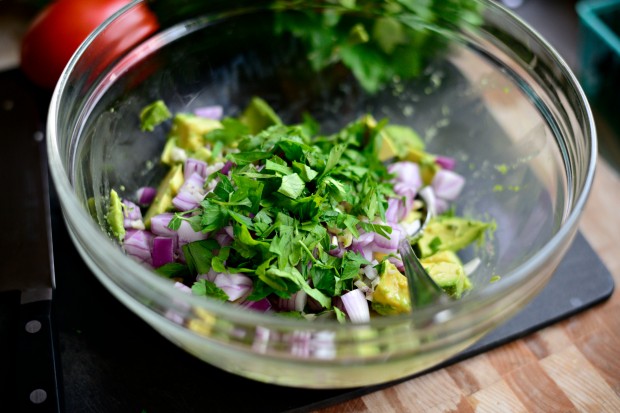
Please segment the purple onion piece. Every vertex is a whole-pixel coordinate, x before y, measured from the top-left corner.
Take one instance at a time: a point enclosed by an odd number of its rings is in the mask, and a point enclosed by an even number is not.
[[[227,175],[228,175],[229,172],[236,164],[231,161],[227,161],[224,165],[220,171],[222,174]]]
[[[125,229],[145,229],[145,227],[141,211],[138,205],[124,198],[122,202],[124,206],[123,211],[124,220],[123,221],[123,225]]]
[[[192,228],[190,223],[185,220],[184,219],[181,223],[177,232],[178,238],[178,246],[181,247],[186,244],[195,241],[207,239],[209,234],[200,231],[196,231]]]
[[[204,161],[192,158],[188,158],[185,162],[184,167],[184,177],[187,181],[195,172],[199,176],[204,180],[206,177],[206,173],[208,165]]]
[[[448,170],[438,170],[434,176],[431,185],[437,197],[449,201],[454,201],[460,194],[465,184],[465,178],[456,172]]]
[[[249,277],[242,274],[228,274],[220,273],[215,278],[214,283],[228,295],[230,301],[234,301],[248,294],[251,290],[253,285],[252,281]]]
[[[374,238],[374,243],[377,249],[386,250],[397,250],[399,242],[401,238],[401,232],[399,228],[393,225],[392,229],[392,233],[388,235],[389,238],[383,236],[375,233]]]
[[[247,300],[242,303],[241,306],[248,309],[260,312],[265,312],[270,311],[272,307],[271,303],[267,298],[263,298],[263,299],[256,301],[251,301]]]
[[[142,216],[140,208],[134,203],[126,199],[123,199],[122,202],[124,206],[123,211],[124,218],[130,220],[141,220]]]
[[[435,161],[435,163],[444,169],[449,170],[453,170],[456,166],[456,161],[454,158],[446,156],[436,156]]]
[[[140,188],[136,191],[136,195],[138,204],[145,206],[150,205],[153,201],[157,193],[157,189],[153,187],[146,186]]]
[[[181,191],[172,199],[172,203],[175,208],[180,211],[188,211],[197,208],[201,200],[197,200],[195,195],[187,191]]]
[[[196,108],[195,108],[193,112],[197,116],[215,120],[220,120],[223,115],[223,107],[219,105],[212,105]]]
[[[166,213],[168,212],[156,215],[151,218],[151,226],[150,228],[152,233],[158,236],[164,236],[174,238],[176,238],[176,232],[167,227],[174,216],[174,213]]]
[[[158,268],[163,265],[170,263],[174,261],[174,255],[175,243],[173,239],[166,237],[158,236],[153,239],[152,250],[152,263],[153,267]]]
[[[370,320],[369,306],[364,293],[360,289],[355,289],[341,296],[341,299],[345,309],[345,312],[353,323],[363,323]]]
[[[141,262],[145,262],[152,266],[151,252],[152,248],[153,234],[145,230],[135,230],[131,229],[127,230],[123,244],[124,248],[128,255],[135,257]]]
[[[395,175],[394,179],[395,183],[402,182],[400,183],[405,183],[414,188],[418,188],[422,186],[422,180],[419,165],[416,163],[408,161],[402,161],[393,163],[388,166],[388,172]]]

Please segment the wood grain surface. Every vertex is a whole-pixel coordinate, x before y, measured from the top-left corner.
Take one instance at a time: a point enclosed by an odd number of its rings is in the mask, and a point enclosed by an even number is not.
[[[620,412],[620,292],[616,288],[611,297],[597,306],[538,331],[530,335],[464,361],[379,391],[317,411],[321,413],[366,412],[380,413],[397,412],[452,412],[456,413],[513,412]],[[580,222],[580,229],[612,274],[617,286],[620,282],[620,177],[610,163],[599,156],[594,184]]]

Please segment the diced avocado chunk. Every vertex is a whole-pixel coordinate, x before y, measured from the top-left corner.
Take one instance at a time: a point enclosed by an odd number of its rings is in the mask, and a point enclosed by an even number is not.
[[[436,172],[440,169],[439,165],[435,161],[435,156],[424,151],[419,149],[413,148],[409,148],[404,159],[412,162],[418,163],[420,169],[420,173],[422,180],[425,185],[430,185],[434,177]]]
[[[463,266],[461,261],[455,252],[446,250],[439,252],[421,260],[422,265],[433,279],[447,294],[456,299],[460,298],[462,294],[472,288],[472,283],[465,273]]]
[[[405,277],[390,261],[386,260],[382,262],[379,273],[380,281],[376,286],[373,295],[373,300],[371,305],[374,311],[382,315],[391,315],[403,313],[407,313],[411,311],[411,304],[406,276]]]
[[[388,124],[384,127],[381,133],[382,141],[381,149],[379,153],[379,160],[384,161],[394,158],[401,158],[407,154],[411,150],[423,151],[425,146],[424,142],[414,130],[408,126]]]
[[[125,235],[123,205],[120,198],[115,190],[112,189],[110,192],[110,196],[109,207],[106,219],[110,227],[111,233],[120,241],[122,241]]]
[[[140,114],[141,130],[146,131],[153,131],[155,127],[172,117],[171,113],[165,104],[163,100],[158,100],[143,108]]]
[[[173,137],[167,140],[161,154],[160,158],[161,162],[167,165],[171,166],[175,164],[184,163],[187,158],[187,154],[185,150],[177,145],[177,139]]]
[[[419,164],[421,177],[425,184],[430,184],[435,174],[439,168],[435,161],[435,156],[425,152],[425,144],[416,131],[407,126],[390,124],[385,126],[380,134],[381,138],[381,145],[378,156],[381,161],[385,161],[396,158],[396,159],[410,161]]]
[[[205,147],[202,147],[192,152],[190,157],[196,159],[201,160],[205,162],[208,162],[213,161],[213,155],[212,151]]]
[[[172,208],[172,199],[177,194],[179,189],[184,182],[184,178],[181,164],[177,164],[172,167],[160,184],[155,197],[148,209],[144,217],[144,221],[146,229],[150,228],[150,222],[152,217],[165,212]]]
[[[222,128],[222,123],[216,120],[201,117],[186,113],[180,113],[175,115],[170,133],[169,138],[176,138],[176,145],[179,147],[189,151],[195,151],[206,145],[206,134],[216,129]]]
[[[239,118],[241,122],[247,126],[251,134],[256,134],[269,127],[275,125],[283,124],[280,118],[276,113],[269,105],[266,101],[258,97],[254,97]]]
[[[491,227],[489,223],[458,217],[440,217],[432,218],[424,230],[417,244],[419,248],[421,257],[427,257],[439,251],[457,251],[467,246],[475,241],[482,241],[485,231]]]

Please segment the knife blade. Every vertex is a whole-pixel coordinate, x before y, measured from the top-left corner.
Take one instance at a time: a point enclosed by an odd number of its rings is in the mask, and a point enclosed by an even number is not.
[[[3,199],[0,203],[0,215],[3,221],[0,239],[0,292],[19,291],[20,295],[17,328],[16,358],[12,362],[14,369],[13,395],[16,412],[62,412],[61,379],[58,343],[52,318],[55,283],[51,237],[49,186],[44,137],[42,125],[32,121],[39,108],[34,97],[24,92],[24,88],[15,83],[3,85],[0,89],[0,125],[12,125],[10,129],[4,129],[2,143],[5,154],[0,162],[1,168]],[[7,406],[2,401],[0,410]]]

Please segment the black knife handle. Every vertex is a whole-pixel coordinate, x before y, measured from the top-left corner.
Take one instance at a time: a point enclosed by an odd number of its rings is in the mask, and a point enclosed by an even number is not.
[[[60,396],[61,382],[60,366],[56,339],[51,317],[52,300],[43,300],[20,305],[19,337],[17,353],[18,357],[16,361],[17,372],[16,383],[17,387],[18,407],[20,412],[52,412],[56,413],[62,411],[61,407],[62,401]]]

